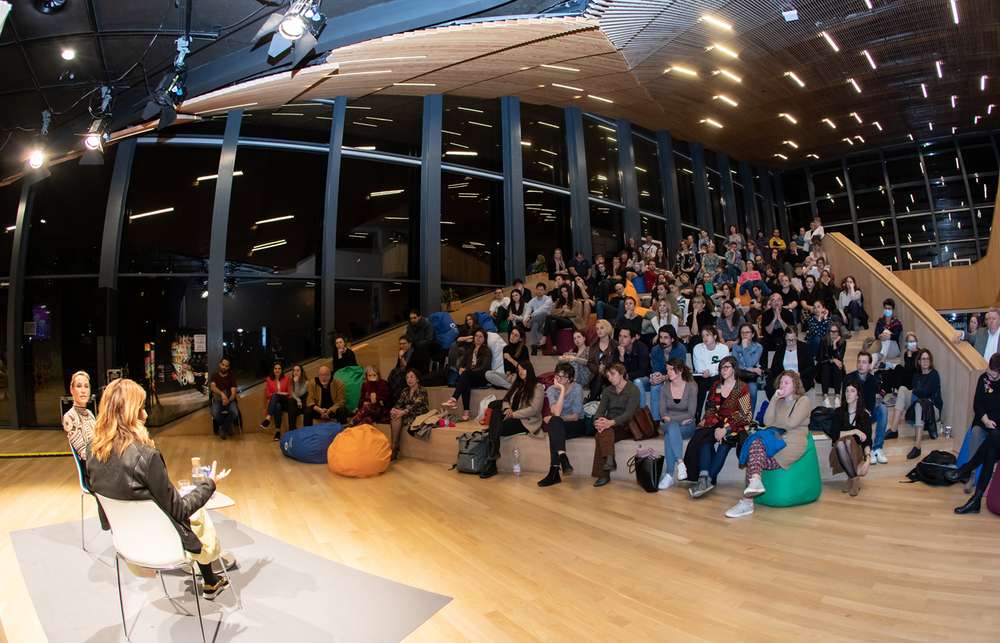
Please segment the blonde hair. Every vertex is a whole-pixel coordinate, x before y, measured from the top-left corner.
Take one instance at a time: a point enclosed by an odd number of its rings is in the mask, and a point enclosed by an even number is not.
[[[379,380],[383,379],[382,378],[380,371],[377,366],[373,365],[365,366],[364,372],[364,376],[367,380],[368,375],[372,373],[376,374]]]
[[[91,381],[89,374],[85,371],[81,370],[72,374],[70,379],[69,386],[71,390],[74,385],[75,381],[78,377],[82,377],[86,379],[89,386]]]
[[[596,326],[604,328],[609,337],[613,337],[613,328],[611,324],[608,320],[603,319],[596,321]]]
[[[785,370],[780,375],[776,381],[780,384],[781,377],[789,377],[793,383],[793,394],[795,398],[804,397],[806,393],[799,373],[791,370]]]
[[[126,379],[117,379],[107,386],[101,399],[98,416],[94,426],[91,453],[100,461],[105,462],[113,449],[119,455],[134,441],[153,447],[154,445],[143,422],[139,417],[144,405],[146,397],[145,391],[134,381]]]

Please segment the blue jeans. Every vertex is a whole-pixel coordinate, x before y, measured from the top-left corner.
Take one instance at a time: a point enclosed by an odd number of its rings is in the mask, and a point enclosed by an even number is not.
[[[756,418],[756,403],[757,399],[758,385],[756,381],[752,382],[747,382],[749,388],[751,400],[751,416]]]
[[[693,422],[683,425],[672,421],[660,424],[665,433],[664,438],[665,472],[672,474],[677,461],[683,459],[683,439],[689,439],[692,437],[697,425]]]
[[[877,403],[872,413],[872,418],[876,425],[875,435],[873,440],[872,451],[882,449],[884,445],[885,435],[887,426],[888,414],[887,407],[883,404]]]
[[[239,416],[239,408],[235,399],[224,407],[222,401],[213,399],[212,403],[211,412],[213,418],[220,426],[220,435],[230,435],[232,425]],[[228,416],[223,417],[222,413],[224,409],[228,411]]]
[[[812,354],[814,358],[818,355],[818,351],[820,344],[822,340],[822,336],[818,336],[809,340],[809,344],[812,350]]]
[[[624,315],[624,310],[623,299],[620,299],[617,306],[612,306],[611,304],[600,301],[597,302],[595,311],[598,319],[616,319]]]
[[[640,392],[640,407],[647,406],[647,395],[649,395],[649,405],[651,413],[655,421],[659,421],[658,412],[658,398],[647,393],[650,389],[650,382],[648,376],[633,380],[633,382],[638,388]]]
[[[274,420],[276,429],[280,431],[282,419],[282,415],[289,403],[286,395],[272,394],[267,406],[267,415],[271,416]]]
[[[710,480],[714,480],[718,475],[723,467],[727,456],[732,448],[725,443],[721,443],[717,445],[715,455],[711,454],[712,445],[709,443],[703,445],[701,450],[699,464],[699,475],[707,475]]]
[[[661,388],[666,381],[665,379],[661,384],[655,385],[650,385],[650,399],[651,397],[650,408],[655,423],[660,423],[661,419],[661,415],[659,409],[659,401]]]

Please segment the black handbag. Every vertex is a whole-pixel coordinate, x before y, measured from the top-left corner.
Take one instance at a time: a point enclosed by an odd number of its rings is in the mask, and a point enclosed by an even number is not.
[[[636,454],[628,461],[629,473],[635,473],[638,484],[648,493],[658,492],[658,484],[664,468],[665,458],[648,447],[641,447]]]

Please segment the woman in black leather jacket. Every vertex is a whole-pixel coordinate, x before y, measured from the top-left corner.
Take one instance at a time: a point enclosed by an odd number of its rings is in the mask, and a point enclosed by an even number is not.
[[[132,380],[118,379],[108,385],[102,397],[98,417],[93,430],[93,437],[87,448],[87,469],[90,476],[90,490],[97,494],[122,501],[153,500],[172,521],[180,536],[185,550],[197,555],[202,552],[203,543],[191,528],[190,517],[207,503],[216,489],[217,483],[229,475],[230,470],[217,471],[213,461],[210,476],[183,497],[172,486],[161,452],[157,450],[144,425],[147,416],[144,408],[145,391]],[[227,580],[215,574],[210,561],[206,563],[198,562],[203,578],[203,596],[211,601],[227,586]],[[214,543],[204,543],[216,550],[220,548]]]

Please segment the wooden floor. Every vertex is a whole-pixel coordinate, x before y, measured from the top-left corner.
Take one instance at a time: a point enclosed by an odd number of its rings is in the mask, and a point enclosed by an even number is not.
[[[955,516],[951,510],[967,499],[960,487],[934,488],[879,478],[866,483],[856,499],[840,493],[841,482],[826,484],[820,501],[803,507],[780,509],[759,507],[753,516],[732,520],[722,515],[736,500],[741,488],[730,483],[696,502],[678,488],[650,495],[623,481],[596,490],[585,470],[549,490],[536,487],[537,475],[516,478],[507,472],[488,481],[456,473],[439,464],[402,459],[377,479],[340,479],[321,465],[306,465],[286,459],[266,433],[250,433],[224,443],[206,436],[162,435],[157,441],[174,479],[185,477],[190,455],[218,461],[235,472],[220,487],[238,503],[224,512],[236,520],[313,553],[386,578],[454,597],[453,601],[405,640],[412,642],[471,641],[997,641],[1000,630],[1000,518],[986,512],[978,516]],[[12,643],[45,641],[6,532],[79,519],[79,494],[74,466],[68,458],[1,459],[0,618]],[[61,431],[0,431],[0,453],[62,451],[67,445]],[[87,515],[95,515],[93,502],[87,499]]]

